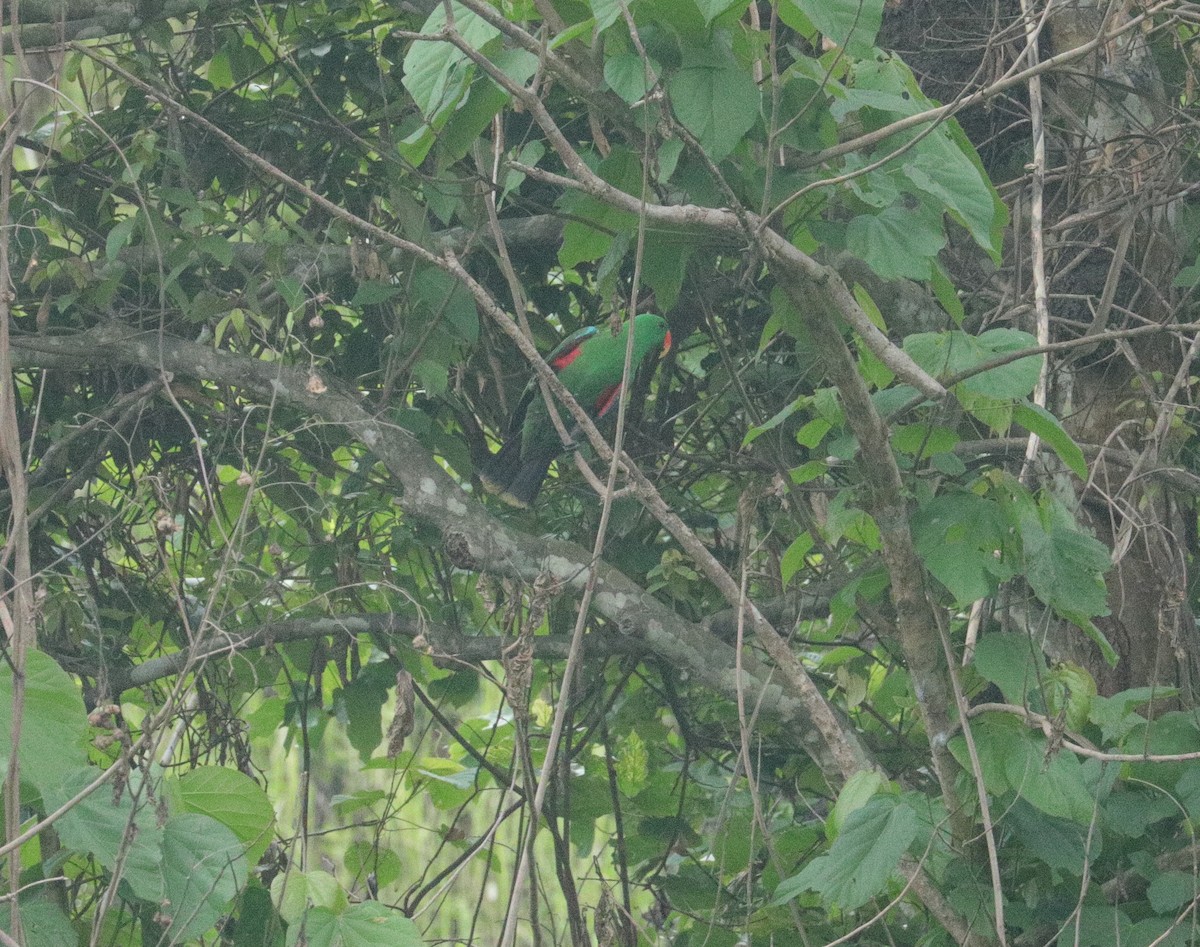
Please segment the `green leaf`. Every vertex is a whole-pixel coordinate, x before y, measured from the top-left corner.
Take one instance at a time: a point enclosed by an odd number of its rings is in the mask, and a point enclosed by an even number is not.
[[[92,853],[102,866],[112,870],[121,864],[121,879],[127,882],[135,895],[145,901],[157,903],[163,895],[163,881],[161,869],[161,850],[162,832],[153,808],[140,798],[135,810],[131,788],[126,788],[115,803],[111,789],[101,788],[77,803],[64,814],[55,825],[64,849]],[[93,769],[80,769],[44,795],[48,811],[61,807],[98,776],[100,771]],[[131,822],[136,826],[127,845],[126,834]]]
[[[130,241],[134,228],[137,224],[137,215],[132,215],[122,219],[112,226],[107,236],[105,244],[105,256],[108,261],[114,261],[121,251]]]
[[[824,461],[808,461],[790,471],[790,478],[794,484],[801,485],[822,476],[828,472],[828,464]]]
[[[1119,788],[1103,801],[1102,813],[1106,827],[1127,838],[1134,839],[1141,838],[1146,831],[1154,823],[1178,816],[1178,801],[1187,805],[1187,794],[1177,786],[1178,799],[1170,798],[1157,791],[1148,792],[1144,789],[1135,785],[1129,789]],[[1189,817],[1195,818],[1197,811],[1189,809]]]
[[[1000,506],[993,500],[967,492],[957,492],[936,497],[918,509],[913,518],[913,536],[917,551],[930,573],[949,590],[959,605],[967,605],[996,591],[1000,583],[1016,574],[1016,550],[1006,543],[1007,522]]]
[[[761,107],[761,94],[752,77],[723,50],[715,47],[708,49],[691,49],[685,52],[685,66],[668,80],[668,86],[672,107],[677,118],[699,141],[713,162],[722,161],[741,141],[758,120]]]
[[[397,153],[404,161],[413,166],[418,166],[423,162],[436,141],[436,132],[429,124],[422,124],[404,138],[396,142]]]
[[[20,896],[20,918],[26,947],[64,947],[80,943],[80,937],[61,907],[49,899],[35,894]],[[0,906],[0,929],[12,931],[11,904],[5,903]]]
[[[1013,421],[1037,436],[1048,445],[1076,476],[1085,482],[1088,478],[1087,464],[1082,451],[1077,444],[1063,428],[1057,418],[1046,409],[1030,402],[1024,402],[1015,406],[1013,413]]]
[[[794,539],[781,558],[781,579],[783,584],[787,585],[795,574],[806,566],[806,557],[813,547],[814,542],[809,531],[804,531]]]
[[[961,383],[963,388],[991,398],[1002,399],[1024,398],[1032,392],[1040,374],[1044,356],[1032,355],[972,376]],[[974,361],[971,368],[1000,356],[1036,346],[1036,339],[1028,333],[1019,330],[999,328],[987,331],[977,336],[971,336]]]
[[[645,785],[648,777],[649,756],[645,742],[636,730],[631,730],[625,738],[619,742],[615,767],[621,791],[627,796],[632,797],[637,796]]]
[[[986,785],[990,792],[1001,794],[1011,791],[1045,814],[1070,820],[1086,827],[1092,821],[1095,803],[1095,789],[1090,786],[1079,761],[1074,755],[1063,752],[1048,753],[1045,737],[1028,729],[1020,720],[1006,713],[987,713],[972,721],[972,731]],[[964,768],[971,768],[963,739],[957,736],[949,742],[951,751]]]
[[[1128,915],[1114,905],[1102,903],[1083,903],[1079,908],[1073,923],[1063,925],[1063,929],[1054,943],[1054,947],[1074,947],[1085,944],[1091,947],[1127,947],[1132,944],[1149,945],[1155,938],[1134,938],[1132,924]],[[1168,943],[1159,942],[1155,947],[1168,947]]]
[[[914,810],[896,797],[876,795],[862,808],[851,813],[829,851],[810,862],[800,873],[780,883],[775,892],[773,903],[784,904],[806,890],[816,891],[826,904],[848,911],[855,910],[882,891],[917,832],[918,819]]]
[[[674,307],[678,299],[687,268],[688,261],[695,248],[692,244],[680,241],[658,239],[645,241],[642,264],[642,278],[654,290],[656,302],[660,309],[665,311]]]
[[[743,439],[742,446],[747,446],[763,434],[775,428],[786,420],[799,409],[810,404],[812,399],[808,396],[803,396],[788,403],[769,419],[761,424],[753,426],[749,429]]]
[[[495,117],[509,100],[509,94],[489,77],[477,75],[470,85],[465,101],[460,102],[446,119],[438,141],[440,162],[461,160],[476,144],[480,136],[490,125]],[[518,85],[523,85],[537,68],[537,57],[522,49],[501,49],[491,57],[494,64]]]
[[[973,665],[978,673],[985,679],[999,687],[1007,702],[1021,706],[1032,706],[1036,709],[1044,707],[1040,700],[1041,683],[1048,671],[1040,653],[1036,653],[1029,636],[1021,634],[992,633],[981,637],[976,645]]]
[[[662,74],[660,65],[654,60],[650,59],[650,74],[647,79],[646,62],[636,53],[623,53],[607,58],[604,67],[604,76],[607,83],[622,99],[631,104],[644,98]]]
[[[619,0],[590,0],[589,4],[594,16],[597,34],[602,33],[623,17]],[[633,3],[628,4],[632,7]]]
[[[1161,914],[1177,912],[1179,908],[1195,899],[1198,894],[1196,878],[1190,873],[1179,871],[1167,871],[1159,875],[1152,880],[1147,892],[1148,899],[1154,911]]]
[[[830,840],[836,839],[849,816],[863,808],[887,783],[886,776],[875,770],[863,770],[854,774],[846,781],[838,795],[837,800],[826,822],[827,832]]]
[[[906,163],[904,172],[908,183],[932,200],[934,205],[950,211],[953,217],[963,225],[981,247],[994,253],[998,251],[998,241],[994,236],[998,216],[1003,219],[1004,212],[997,207],[1001,202],[990,180],[962,150],[944,132],[925,136],[915,148],[913,160]]]
[[[1088,828],[1075,822],[1052,817],[1037,811],[1024,800],[1017,800],[1007,811],[1006,820],[1018,841],[1032,854],[1055,872],[1079,878],[1088,864],[1101,854],[1095,840],[1088,847]]]
[[[475,69],[467,56],[448,42],[414,41],[405,57],[402,83],[428,121],[436,127],[435,118],[441,115],[443,123],[457,105],[468,86]],[[482,52],[500,36],[499,30],[460,4],[451,3],[455,29],[469,45]],[[445,6],[438,4],[420,29],[423,34],[436,35],[447,26]]]
[[[555,50],[574,40],[589,37],[597,27],[596,17],[590,17],[568,27],[554,36],[547,47],[551,50]]]
[[[412,280],[412,292],[423,322],[427,325],[434,319],[439,320],[439,325],[453,341],[472,345],[478,340],[479,326],[478,313],[469,290],[460,282],[441,270],[428,267],[417,271]]]
[[[734,873],[744,870],[749,862],[754,846],[758,844],[761,837],[756,830],[753,813],[748,809],[741,809],[728,814],[722,821],[710,844],[710,850],[724,871]]]
[[[288,308],[294,310],[299,308],[304,303],[306,296],[302,282],[294,277],[290,276],[278,277],[274,282],[275,289],[283,299]]]
[[[739,13],[744,11],[748,5],[748,0],[696,0],[697,6],[705,18],[706,26],[722,15],[738,7]]]
[[[319,868],[306,871],[293,871],[277,875],[271,885],[272,900],[278,907],[280,915],[289,924],[289,944],[293,931],[301,927],[306,916],[315,908],[339,915],[345,911],[349,902],[347,894],[332,874]]]
[[[1192,710],[1163,712],[1156,706],[1161,715],[1134,728],[1124,739],[1121,745],[1125,752],[1135,752],[1156,755],[1169,755],[1195,752],[1200,743],[1200,727]],[[1197,805],[1190,785],[1184,780],[1195,767],[1193,763],[1129,763],[1129,775],[1142,779],[1151,780],[1153,785],[1167,786],[1177,779],[1187,792],[1180,795],[1187,806]]]
[[[825,37],[855,56],[864,56],[870,53],[881,25],[884,5],[883,0],[780,0],[780,15],[786,24],[803,32],[803,21],[797,20],[796,13],[800,15]]]
[[[285,924],[272,903],[270,892],[251,883],[243,892],[239,902],[236,925],[233,931],[232,947],[284,947],[284,934]]]
[[[270,843],[275,819],[274,808],[266,794],[253,779],[233,769],[216,766],[201,766],[188,772],[179,779],[176,789],[176,798],[182,811],[207,815],[231,830],[246,848],[248,861],[256,862]]]
[[[80,690],[71,677],[43,652],[30,650],[26,656],[24,706],[20,744],[20,776],[44,792],[87,764],[86,738],[89,728]],[[0,772],[6,771],[11,751],[12,715],[14,697],[12,667],[7,662],[0,665],[0,735]],[[92,778],[100,774],[92,770]]]
[[[922,207],[911,209],[900,205],[888,206],[877,214],[863,214],[852,219],[846,229],[846,249],[865,262],[883,279],[904,278],[922,280],[930,278],[933,272],[933,262],[947,241],[940,217]]]
[[[815,449],[824,439],[827,434],[832,430],[833,426],[830,421],[822,417],[816,417],[807,422],[797,431],[795,437],[797,444],[810,449]]]
[[[956,325],[961,326],[966,317],[965,308],[957,293],[957,289],[940,264],[935,269],[930,285],[935,297],[944,310],[948,313]]]
[[[1154,701],[1170,700],[1179,694],[1177,688],[1141,687],[1122,691],[1110,697],[1098,696],[1092,700],[1089,710],[1089,721],[1100,727],[1105,742],[1119,741],[1134,728],[1146,722],[1146,718],[1136,712],[1135,708]],[[1196,815],[1200,818],[1200,808]]]
[[[1200,282],[1200,260],[1181,269],[1176,275],[1172,283],[1173,286],[1179,288],[1191,288]]]
[[[421,947],[423,942],[415,924],[398,910],[373,900],[352,905],[340,913],[324,907],[313,908],[306,913],[301,921],[289,927],[287,944],[291,947],[302,944],[306,947]]]
[[[205,74],[208,81],[215,89],[229,89],[234,83],[229,55],[224,49],[209,60]]]
[[[558,264],[565,270],[575,269],[577,265],[601,258],[612,244],[612,235],[605,226],[608,216],[608,209],[589,201],[591,214],[582,220],[569,220],[563,230],[563,244],[558,249]]]
[[[894,428],[891,440],[893,447],[900,452],[916,456],[931,456],[951,451],[960,440],[958,433],[949,428],[927,424],[913,424],[911,425],[899,425]]]
[[[380,889],[392,884],[401,876],[403,869],[403,862],[395,851],[371,841],[359,840],[350,844],[343,859],[345,866],[356,881],[363,881],[369,873],[374,873]]]
[[[167,820],[162,839],[162,871],[164,882],[164,899],[170,903],[161,907],[162,911],[172,917],[169,933],[171,943],[181,943],[198,937],[214,925],[224,913],[246,880],[247,866],[242,844],[228,828],[210,817],[195,813],[186,813]]]
[[[1053,497],[1045,496],[1040,503],[1037,516],[1027,515],[1020,516],[1018,526],[1025,551],[1026,577],[1037,597],[1067,617],[1081,616],[1086,619],[1108,613],[1104,575],[1112,566],[1108,550],[1104,545],[1078,528],[1071,513]]]
[[[229,266],[233,261],[233,247],[231,242],[223,237],[216,235],[206,235],[196,240],[192,245],[194,252],[201,253],[211,257],[222,266]]]
[[[405,291],[402,287],[389,283],[373,280],[364,280],[359,285],[350,303],[351,308],[360,308],[364,306],[383,303]]]
[[[470,799],[474,792],[479,770],[476,766],[468,768],[453,760],[441,758],[428,757],[419,760],[411,778],[420,779],[432,802],[439,809],[449,809],[462,805]]]
[[[357,677],[335,695],[334,701],[339,717],[344,721],[348,739],[363,761],[367,761],[383,739],[382,708],[388,697],[388,686],[395,683],[393,673],[389,668],[385,674],[360,673]],[[381,669],[384,665],[372,665]]]
[[[930,333],[916,333],[904,338],[903,349],[925,370],[941,378],[958,375],[1005,354],[1036,346],[1036,339],[1028,333],[1009,329],[993,329],[976,336],[956,330]],[[970,377],[960,383],[961,389],[993,399],[1023,399],[1033,391],[1041,370],[1042,356],[1029,356]]]

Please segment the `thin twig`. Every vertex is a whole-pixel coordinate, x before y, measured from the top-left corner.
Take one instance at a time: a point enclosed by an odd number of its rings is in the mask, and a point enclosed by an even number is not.
[[[1033,157],[1031,166],[1030,231],[1032,277],[1036,318],[1036,335],[1039,346],[1050,343],[1050,320],[1043,223],[1044,217],[1044,190],[1046,159],[1041,77],[1040,72],[1029,75],[1028,86]],[[1046,17],[1034,18],[1031,0],[1021,0],[1026,34],[1025,54],[1032,67],[1038,65],[1038,40]],[[1036,433],[1030,432],[1019,480],[1028,483],[1039,451],[1040,439]],[[1032,398],[1035,405],[1046,408],[1050,361],[1047,356],[1042,362]]]

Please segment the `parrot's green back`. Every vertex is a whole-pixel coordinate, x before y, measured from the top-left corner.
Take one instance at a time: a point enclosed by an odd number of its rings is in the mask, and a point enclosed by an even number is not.
[[[634,372],[653,353],[665,352],[670,347],[670,334],[666,321],[656,314],[642,314],[625,323],[615,336],[606,326],[589,327],[569,336],[546,359],[571,393],[593,419],[604,418],[616,405],[620,394],[628,335],[632,324]],[[540,387],[535,379],[530,382],[514,414],[512,432],[483,475],[486,484],[509,502],[518,506],[528,506],[536,496],[552,461],[563,451],[562,441],[549,415]],[[573,435],[577,426],[567,409],[560,408],[558,413],[567,431]]]

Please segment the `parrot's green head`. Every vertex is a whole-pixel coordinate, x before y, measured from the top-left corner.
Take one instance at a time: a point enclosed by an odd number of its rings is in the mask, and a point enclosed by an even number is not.
[[[643,359],[652,352],[656,352],[660,358],[668,353],[672,344],[672,337],[665,319],[657,314],[645,313],[635,317],[633,321],[635,362]]]

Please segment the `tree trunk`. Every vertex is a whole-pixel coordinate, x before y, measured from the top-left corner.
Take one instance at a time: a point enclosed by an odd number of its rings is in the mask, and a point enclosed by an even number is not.
[[[1073,0],[1055,5],[1041,26],[1039,49],[1042,60],[1091,44],[1093,50],[1003,101],[963,111],[960,118],[1013,211],[1006,263],[989,281],[994,309],[975,308],[980,323],[1002,322],[1036,331],[1035,275],[1039,262],[1045,273],[1050,340],[1057,342],[1124,328],[1188,321],[1173,283],[1180,267],[1177,237],[1181,145],[1170,121],[1170,102],[1143,29],[1105,0]],[[1200,655],[1200,641],[1186,596],[1195,532],[1191,498],[1147,475],[1151,470],[1179,465],[1181,406],[1196,349],[1169,332],[1152,334],[1050,354],[1047,403],[1079,443],[1121,449],[1137,456],[1131,470],[1098,457],[1087,485],[1068,475],[1054,456],[1043,450],[1028,473],[1074,508],[1081,508],[1097,538],[1113,549],[1113,568],[1107,578],[1111,614],[1095,622],[1120,657],[1111,668],[1098,647],[1068,624],[1040,614],[1023,614],[1025,624],[1051,657],[1087,667],[1103,694],[1134,686],[1179,686],[1188,700]],[[1020,4],[916,0],[892,12],[887,41],[912,63],[928,93],[950,101],[969,85],[1012,69],[1025,35]],[[1034,135],[1045,135],[1045,178],[1040,250],[1031,232],[1035,198]],[[971,254],[956,260],[956,280],[966,286],[981,261]],[[1041,96],[1042,129],[1035,127],[1032,96]],[[985,42],[999,34],[1014,37],[1008,45]],[[1029,3],[1035,24],[1045,5]]]

